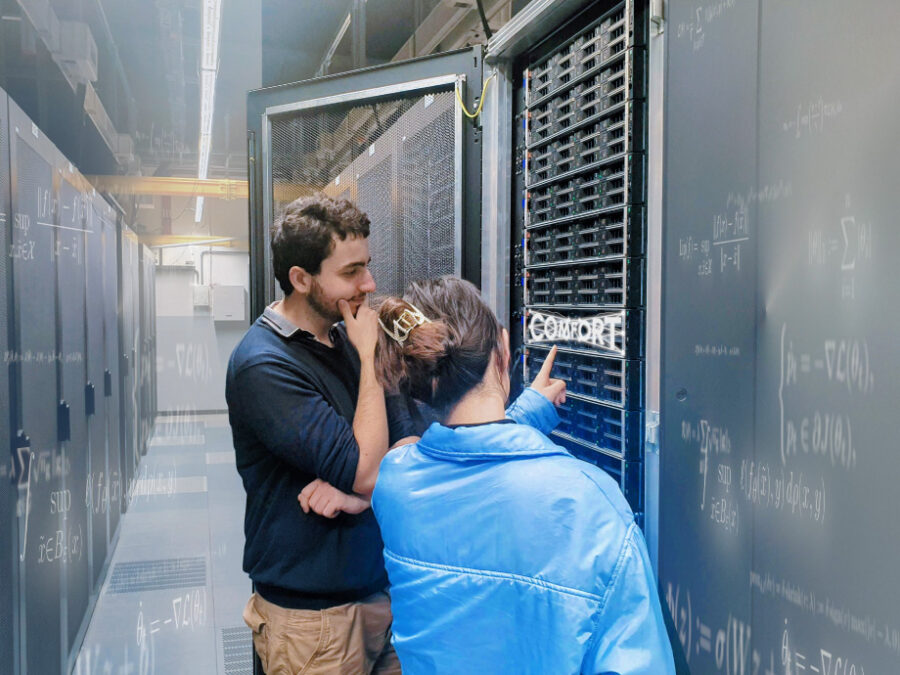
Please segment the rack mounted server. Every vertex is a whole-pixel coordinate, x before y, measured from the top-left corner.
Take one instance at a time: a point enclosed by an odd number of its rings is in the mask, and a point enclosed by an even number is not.
[[[627,0],[613,5],[598,3],[570,21],[520,59],[519,89],[514,94],[515,124],[513,194],[514,241],[513,272],[517,282],[511,303],[521,351],[524,381],[530,381],[542,366],[552,344],[560,346],[553,374],[567,381],[567,402],[560,410],[561,423],[552,436],[576,455],[597,464],[616,477],[638,518],[643,510],[645,239],[646,164],[645,160],[646,34],[642,4]],[[598,340],[597,326],[606,332]]]

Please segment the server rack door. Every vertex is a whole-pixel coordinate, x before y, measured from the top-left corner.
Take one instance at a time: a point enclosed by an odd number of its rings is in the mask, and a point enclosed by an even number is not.
[[[148,418],[145,408],[146,402],[145,389],[147,382],[146,368],[147,364],[146,333],[146,321],[145,317],[146,307],[146,262],[144,256],[144,245],[139,245],[137,251],[138,266],[137,285],[137,292],[136,321],[138,336],[138,360],[136,365],[137,371],[136,375],[138,392],[138,445],[140,454],[143,455],[146,451],[146,423]]]
[[[132,249],[134,245],[131,231],[123,226],[120,233],[121,293],[121,332],[120,336],[122,369],[120,375],[121,387],[120,396],[122,403],[121,426],[120,436],[122,440],[120,451],[124,493],[123,509],[127,509],[128,501],[136,466],[135,457],[136,440],[134,430],[135,408],[135,360],[133,349],[135,334],[133,309],[133,296],[134,274]]]
[[[141,338],[140,342],[141,352],[140,380],[141,420],[141,443],[142,453],[146,453],[152,425],[151,402],[151,388],[152,376],[155,363],[152,358],[151,337],[151,296],[152,272],[154,263],[152,255],[147,245],[140,245],[140,330]]]
[[[150,315],[150,345],[151,355],[152,373],[150,391],[150,396],[151,424],[152,431],[158,410],[156,365],[157,361],[156,324],[156,288],[155,284],[156,276],[156,266],[155,259],[151,251],[151,256],[150,279],[149,283],[150,295],[149,309]]]
[[[119,522],[124,488],[124,467],[122,461],[122,423],[123,407],[121,399],[122,384],[121,379],[122,364],[118,302],[119,295],[118,264],[118,228],[114,211],[104,200],[98,199],[95,203],[100,220],[102,239],[104,298],[104,339],[105,351],[104,396],[107,425],[106,433],[107,455],[106,474],[97,478],[96,489],[100,491],[101,507],[107,514],[107,544],[111,541]]]
[[[131,292],[130,307],[132,331],[132,338],[129,352],[131,361],[133,365],[131,401],[132,411],[132,431],[133,447],[132,451],[133,471],[133,479],[137,478],[138,466],[142,452],[141,423],[141,378],[142,362],[140,308],[140,255],[137,235],[129,231],[131,263]]]
[[[15,456],[6,457],[5,451],[14,447],[11,432],[10,380],[9,321],[10,264],[12,215],[10,205],[8,103],[6,94],[0,89],[0,237],[3,247],[0,257],[0,352],[4,357],[0,369],[0,441],[3,445],[4,454],[0,456],[0,552],[0,579],[5,580],[0,586],[0,662],[14,668],[15,658],[14,640],[17,632],[14,626],[15,618],[15,580],[14,573],[17,548],[15,526],[17,494],[16,479],[18,475]]]
[[[64,541],[63,515],[53,508],[63,490],[63,478],[70,470],[59,449],[58,436],[57,379],[55,250],[58,228],[56,221],[54,171],[50,161],[56,150],[20,109],[10,101],[13,233],[10,255],[13,269],[14,372],[13,399],[16,426],[31,440],[27,449],[24,438],[18,443],[24,466],[19,487],[20,504],[18,526],[20,634],[19,649],[28,671],[36,673],[59,673],[62,667],[61,611],[60,604]]]
[[[106,507],[103,492],[108,477],[107,454],[107,425],[105,389],[105,374],[107,362],[104,339],[104,304],[105,300],[103,270],[103,222],[96,203],[97,196],[92,194],[89,198],[89,225],[87,229],[85,249],[86,271],[86,333],[87,355],[86,365],[88,382],[85,393],[88,403],[89,471],[86,482],[85,503],[89,511],[90,533],[87,544],[91,551],[92,588],[97,584],[106,556],[108,539]]]
[[[367,212],[372,223],[369,243],[373,260],[371,269],[380,293],[400,294],[409,281],[442,274],[456,274],[480,284],[480,128],[465,119],[453,89],[457,89],[469,110],[475,109],[482,87],[481,50],[476,48],[331,77],[255,91],[248,94],[248,116],[251,163],[251,319],[256,317],[277,295],[266,234],[274,218],[292,199],[319,191],[333,197],[351,199]]]
[[[57,273],[58,356],[57,361],[61,397],[60,404],[64,427],[61,431],[61,455],[69,470],[63,481],[62,493],[56,496],[56,509],[62,513],[62,532],[64,547],[62,561],[65,567],[65,621],[67,628],[67,652],[71,651],[89,604],[91,586],[88,554],[85,545],[88,529],[88,509],[85,498],[87,478],[90,468],[87,410],[85,396],[87,377],[85,361],[86,345],[85,311],[86,307],[85,239],[88,227],[86,183],[69,168],[62,168],[59,185],[58,218],[59,227],[54,251]]]

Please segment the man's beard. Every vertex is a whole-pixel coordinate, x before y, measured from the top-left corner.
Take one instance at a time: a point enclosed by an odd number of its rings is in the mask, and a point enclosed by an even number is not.
[[[307,301],[309,305],[318,315],[332,323],[336,323],[342,320],[343,317],[337,307],[337,300],[332,302],[326,295],[321,286],[315,278],[313,278],[311,288],[307,297]]]

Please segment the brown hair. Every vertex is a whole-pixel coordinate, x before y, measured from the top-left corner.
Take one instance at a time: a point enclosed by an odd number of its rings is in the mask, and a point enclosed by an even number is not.
[[[345,241],[348,236],[368,238],[370,219],[351,202],[345,199],[335,200],[320,193],[310,196],[298,198],[289,204],[274,223],[270,231],[274,274],[284,294],[289,296],[293,289],[289,277],[289,270],[296,265],[314,276],[319,273],[322,262],[332,253],[334,245],[333,236]]]
[[[383,332],[380,336],[376,356],[379,374],[387,390],[404,392],[433,407],[443,416],[464,396],[481,382],[490,363],[492,354],[498,350],[500,344],[501,326],[493,313],[482,300],[478,289],[471,283],[452,276],[444,276],[437,279],[410,284],[402,299],[391,297],[384,300],[379,309],[379,318],[388,329],[411,304],[432,321],[412,328],[402,345]]]

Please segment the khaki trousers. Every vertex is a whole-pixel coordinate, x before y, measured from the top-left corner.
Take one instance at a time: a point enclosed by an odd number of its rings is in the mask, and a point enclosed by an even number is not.
[[[389,596],[384,592],[379,592],[359,602],[345,604],[321,610],[303,610],[287,609],[271,603],[255,593],[250,598],[243,612],[244,621],[252,630],[254,646],[267,675],[399,675],[401,671],[399,660],[390,642],[392,617]]]

